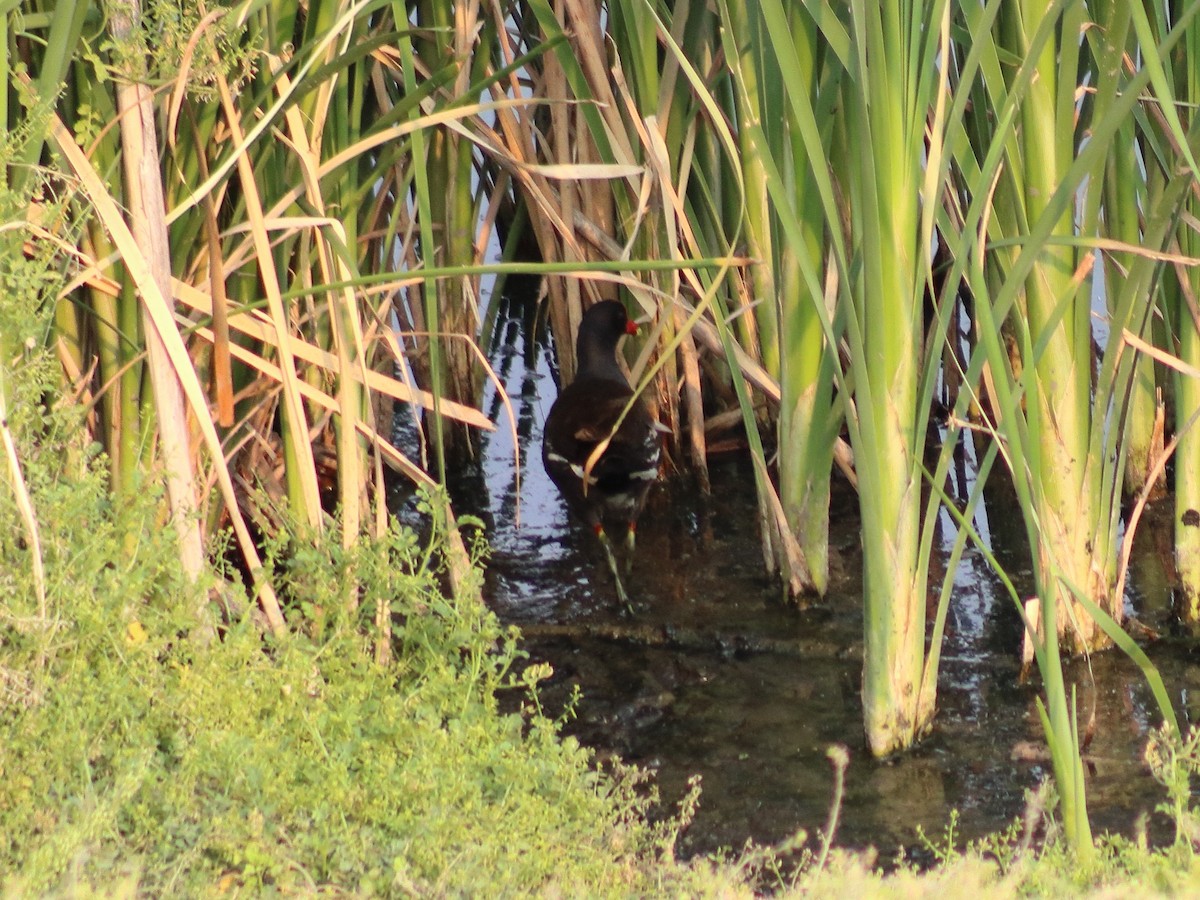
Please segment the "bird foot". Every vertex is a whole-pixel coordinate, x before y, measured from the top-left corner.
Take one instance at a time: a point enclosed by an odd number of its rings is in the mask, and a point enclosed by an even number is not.
[[[635,615],[635,610],[631,600],[625,590],[619,577],[615,577],[615,583],[618,600],[620,605],[622,614],[631,617]]]

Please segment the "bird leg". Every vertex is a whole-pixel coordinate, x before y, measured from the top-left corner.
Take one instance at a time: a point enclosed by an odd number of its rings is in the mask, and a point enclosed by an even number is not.
[[[596,525],[595,530],[598,538],[604,550],[610,570],[614,579],[618,600],[628,612],[633,613],[633,607],[625,590],[620,575],[620,569],[610,540],[604,530],[602,525]]]
[[[625,567],[625,574],[629,575],[632,571],[633,560],[636,540],[636,523],[632,521],[628,523],[625,541],[625,550],[626,554]]]

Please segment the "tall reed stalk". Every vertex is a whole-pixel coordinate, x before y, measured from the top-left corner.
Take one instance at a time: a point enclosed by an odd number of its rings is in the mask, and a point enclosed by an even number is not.
[[[868,744],[878,757],[908,746],[931,725],[935,698],[922,680],[925,661],[925,615],[928,558],[921,559],[921,490],[925,442],[930,409],[920,389],[923,373],[933,363],[923,348],[923,299],[932,279],[933,227],[939,195],[945,82],[936,60],[949,52],[949,9],[943,2],[914,5],[851,3],[849,28],[854,39],[843,84],[846,109],[843,151],[849,159],[848,212],[853,244],[840,273],[847,304],[846,331],[850,352],[855,406],[847,414],[858,477],[864,551],[864,715]]]
[[[1063,615],[1053,617],[1059,632],[1079,649],[1096,647],[1107,640],[1076,601],[1068,585],[1072,585],[1120,620],[1124,603],[1111,592],[1115,578],[1114,524],[1110,509],[1103,506],[1105,460],[1093,455],[1092,435],[1098,435],[1107,410],[1093,408],[1091,389],[1092,331],[1089,293],[1081,288],[1092,263],[1091,255],[1078,253],[1060,241],[1041,248],[1016,298],[1016,316],[1011,319],[1022,364],[1035,372],[1025,406],[1035,473],[1032,498],[1043,531],[1035,552],[1039,555],[1040,590],[1049,611],[1059,604]],[[1001,50],[1031,61],[1016,120],[1018,137],[1008,145],[1006,172],[997,187],[997,208],[1011,213],[1004,226],[1007,235],[1023,234],[1047,221],[1049,236],[1070,240],[1075,232],[1071,205],[1053,202],[1074,156],[1077,109],[1075,73],[1079,60],[1079,35],[1085,10],[1081,2],[1054,4],[1049,9],[1035,3],[1001,6],[996,25]],[[1011,268],[1015,254],[1006,262],[996,253],[989,264],[997,271]]]
[[[1200,409],[1200,299],[1200,267],[1194,263],[1188,266],[1176,265],[1167,279],[1167,313],[1175,336],[1177,357],[1192,371],[1174,371],[1174,417],[1178,440],[1175,461],[1174,495],[1175,559],[1180,585],[1177,609],[1182,619],[1194,629],[1200,622],[1200,429],[1197,425]],[[1195,63],[1200,57],[1200,25],[1192,24],[1173,57],[1178,99],[1192,108],[1194,119],[1185,139],[1200,154],[1200,117],[1194,117],[1195,104],[1200,103],[1200,78]],[[1180,200],[1182,207],[1175,233],[1175,247],[1192,262],[1200,258],[1200,238],[1196,226],[1200,208],[1194,180]],[[1178,162],[1166,172],[1178,171]]]
[[[1110,17],[1108,29],[1088,28],[1081,4],[1059,3],[1045,9],[1008,8],[994,3],[963,9],[966,31],[977,37],[962,61],[962,83],[973,86],[974,111],[954,144],[970,203],[957,253],[970,256],[969,273],[979,341],[964,383],[986,385],[988,424],[1011,475],[1033,552],[1035,581],[1041,598],[1041,621],[1027,621],[1047,694],[1043,714],[1069,842],[1084,854],[1092,847],[1072,689],[1063,678],[1058,635],[1065,630],[1070,647],[1116,641],[1128,652],[1137,652],[1118,625],[1122,598],[1113,583],[1130,398],[1137,373],[1137,348],[1151,325],[1147,292],[1164,257],[1152,248],[1163,242],[1171,204],[1165,192],[1148,191],[1141,211],[1143,248],[1098,236],[1102,211],[1115,221],[1121,209],[1107,210],[1099,195],[1115,136],[1131,120],[1139,94],[1156,78],[1157,45],[1141,44],[1146,67],[1128,75],[1113,68],[1124,47],[1119,21]],[[1129,276],[1111,286],[1105,339],[1093,374],[1093,317],[1086,289],[1097,246],[1127,254]],[[1086,34],[1097,69],[1088,78],[1097,92],[1080,114],[1075,76],[1079,68],[1077,34]],[[977,116],[982,105],[992,109],[985,121]],[[1076,128],[1086,128],[1087,140],[1077,138]]]
[[[469,342],[479,333],[479,279],[464,276],[426,280],[422,292],[421,316],[413,321],[427,330],[427,377],[435,400],[430,431],[435,446],[439,477],[444,479],[446,457],[460,465],[474,455],[472,432],[443,419],[440,408],[441,397],[466,404],[478,403],[482,380],[479,366]],[[474,176],[476,150],[472,141],[449,126],[414,133],[413,146],[416,165],[413,171],[421,256],[427,265],[446,267],[469,265],[477,260],[475,242],[479,217]],[[408,38],[404,38],[404,91],[415,93],[417,70],[427,71],[445,87],[426,101],[430,110],[441,104],[469,102],[477,81],[489,65],[488,19],[481,20],[479,3],[446,4],[437,0],[421,0],[415,4],[416,24],[410,55]],[[412,111],[414,118],[424,114],[419,106]],[[401,4],[392,4],[397,14]]]
[[[844,114],[828,125],[834,104],[806,73],[791,30],[795,26],[780,3],[763,3],[764,29],[782,73],[792,138],[776,146],[771,162],[773,197],[805,281],[806,317],[819,322],[828,348],[846,340],[846,368],[837,363],[837,381],[853,449],[861,509],[864,558],[864,651],[863,697],[866,737],[873,753],[882,756],[911,745],[930,725],[936,693],[937,648],[927,658],[925,618],[928,559],[920,550],[936,520],[936,504],[922,514],[924,456],[937,356],[926,353],[922,302],[932,285],[933,225],[945,175],[941,148],[946,82],[935,61],[949,52],[949,13],[946,4],[850,4],[845,23],[825,15],[815,22],[828,54],[846,74],[835,81]],[[835,267],[828,283],[840,309],[837,326],[828,306],[812,227],[795,214],[818,193]],[[793,150],[810,172],[815,190],[797,202],[782,173]],[[792,309],[793,325],[801,322],[799,309]],[[763,128],[762,147],[771,144]]]
[[[1088,220],[1103,215],[1095,230],[1117,244],[1135,248],[1141,244],[1161,249],[1161,235],[1153,236],[1154,224],[1142,231],[1141,213],[1163,209],[1148,196],[1151,174],[1134,162],[1142,157],[1136,118],[1127,114],[1117,130],[1103,173],[1103,189],[1087,191]],[[1135,498],[1143,489],[1164,452],[1164,406],[1152,356],[1138,353],[1129,396],[1125,448],[1124,494]],[[1089,4],[1095,18],[1097,35],[1089,34],[1086,48],[1091,51],[1096,89],[1084,106],[1094,120],[1103,119],[1117,100],[1126,80],[1125,59],[1136,54],[1137,43],[1129,4],[1102,1]],[[1118,316],[1130,298],[1138,298],[1142,313],[1134,327],[1140,336],[1152,340],[1154,286],[1161,266],[1142,255],[1114,250],[1102,253],[1103,271],[1100,281],[1110,315]],[[1150,487],[1151,496],[1157,499],[1166,491],[1165,474],[1161,471]]]
[[[118,72],[116,91],[128,212],[133,239],[143,248],[155,286],[162,297],[170,296],[170,260],[157,134],[150,91],[144,82],[145,64],[149,52],[136,25],[142,13],[139,0],[134,0],[114,12],[109,21],[113,42],[123,50],[124,70]],[[197,586],[196,613],[199,635],[206,641],[216,637],[205,594],[198,584],[206,564],[198,517],[198,490],[187,438],[188,430],[184,394],[171,362],[167,346],[149,309],[143,306],[142,325],[147,347],[148,363],[172,523],[180,544],[179,559],[188,578]]]
[[[832,410],[833,358],[822,327],[823,289],[815,274],[824,264],[826,222],[810,155],[816,153],[819,166],[828,156],[832,130],[829,108],[837,94],[835,73],[823,83],[817,27],[805,9],[766,2],[760,12],[737,2],[719,6],[726,21],[726,51],[735,86],[740,140],[741,174],[746,191],[745,224],[749,253],[760,262],[752,268],[750,282],[760,313],[760,333],[767,370],[779,378],[780,394],[777,426],[779,502],[787,535],[776,541],[781,572],[794,591],[824,593],[828,582],[828,518],[833,448],[841,418]],[[806,146],[806,128],[820,130],[816,148]],[[795,552],[788,552],[785,538],[794,540]],[[773,178],[781,181],[773,194],[770,187]],[[799,98],[796,105],[788,102],[789,95]]]

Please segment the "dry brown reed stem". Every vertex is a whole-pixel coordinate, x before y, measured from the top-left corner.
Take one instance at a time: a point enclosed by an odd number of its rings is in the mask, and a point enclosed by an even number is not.
[[[254,583],[255,592],[272,631],[280,635],[286,632],[286,625],[272,586],[265,577],[260,557],[238,506],[237,496],[207,404],[207,399],[201,387],[181,337],[174,326],[169,305],[151,275],[139,247],[102,180],[59,118],[52,115],[50,122],[52,140],[67,161],[121,255],[139,291],[140,301],[153,319],[154,327],[163,338],[172,365],[190,405],[192,414],[205,440],[237,538],[238,545]]]
[[[325,202],[317,172],[320,160],[319,122],[312,123],[314,139],[305,131],[306,119],[294,104],[284,111],[290,142],[299,165],[307,203],[324,222],[312,230],[311,238],[316,250],[317,264],[323,283],[346,285],[328,297],[326,313],[337,354],[336,379],[340,427],[337,432],[338,446],[338,484],[340,496],[341,536],[343,547],[348,549],[358,540],[367,485],[364,469],[365,447],[360,446],[357,431],[363,413],[370,410],[369,370],[366,364],[362,329],[355,296],[350,284],[352,274],[344,258],[332,251],[324,232],[333,232],[332,244],[344,247],[348,244],[345,224],[335,217],[327,217]],[[356,579],[347,576],[344,586],[346,608],[356,609],[358,590]],[[287,75],[279,73],[283,91],[287,89]],[[312,275],[306,267],[301,276],[307,281]],[[384,486],[378,483],[375,488],[381,492]]]
[[[412,462],[369,424],[360,418],[353,423],[356,432],[382,454],[389,467],[417,483],[432,486],[432,479],[419,467]],[[261,372],[272,385],[270,394],[263,399],[276,398],[282,384],[282,373],[279,367],[253,351],[234,343],[231,349],[235,359]],[[302,397],[327,414],[340,412],[340,403],[326,393],[302,380],[298,385]],[[196,331],[198,336],[206,340],[212,340],[212,331],[206,327],[199,327]],[[260,396],[262,388],[256,387],[253,393]],[[258,440],[256,432],[246,438]]]
[[[265,293],[275,338],[274,343],[280,355],[286,428],[285,440],[290,442],[291,452],[295,454],[295,466],[289,466],[288,476],[300,489],[304,509],[298,510],[312,530],[318,534],[324,531],[315,462],[308,434],[308,420],[298,385],[300,381],[290,342],[290,320],[282,297],[280,273],[276,270],[267,221],[238,111],[226,80],[218,71],[218,81],[222,109],[235,146],[244,148],[237,154],[236,165],[260,279]]]
[[[683,334],[679,348],[683,375],[680,386],[683,397],[688,433],[688,447],[691,466],[697,477],[702,491],[708,494],[710,487],[707,459],[707,446],[699,362],[695,343],[690,332]],[[682,312],[676,309],[677,322],[682,319]]]
[[[599,6],[574,0],[563,0],[553,6],[558,25],[566,33],[590,94],[586,99],[572,96],[566,75],[554,54],[546,54],[534,94],[549,100],[550,132],[549,139],[554,163],[586,165],[601,158],[579,102],[592,103],[607,127],[605,136],[616,163],[640,167],[640,160],[628,138],[627,127],[612,87],[605,37],[600,27],[601,19]],[[592,250],[580,243],[575,232],[576,216],[583,210],[601,233],[610,234],[615,230],[615,196],[609,185],[583,181],[580,187],[564,181],[554,193],[545,185],[531,197],[535,201],[527,204],[544,261],[577,259],[583,261],[594,258]],[[550,278],[548,282],[551,327],[559,353],[559,363],[565,382],[573,376],[575,367],[572,342],[582,315],[585,290],[590,303],[611,295],[594,283]],[[546,203],[536,196],[542,194],[547,198],[557,192],[557,204]],[[552,230],[542,218],[548,214],[559,220]]]
[[[350,371],[348,377],[361,379],[364,386],[375,392],[381,392],[401,402],[428,407],[432,405],[432,395],[427,391],[417,390],[402,381],[368,368]],[[265,345],[276,346],[277,336],[268,317],[258,310],[244,313],[234,313],[229,318],[229,324],[236,331]],[[318,366],[330,373],[338,372],[339,362],[335,355],[315,344],[297,336],[285,335],[288,351],[297,359],[309,364]],[[473,427],[491,430],[494,426],[490,419],[477,409],[448,401],[441,401],[444,414]],[[211,314],[211,297],[193,286],[176,280],[173,285],[179,299],[188,306],[205,315]],[[389,331],[380,334],[399,362],[405,358],[403,351]]]
[[[164,303],[170,295],[171,266],[154,110],[150,90],[136,71],[127,71],[115,81],[126,195],[132,237],[143,253],[148,273]],[[182,391],[165,344],[147,304],[140,305],[158,430],[172,524],[179,542],[179,560],[190,583],[197,585],[205,568],[205,556],[197,510],[196,486],[188,440],[189,430]],[[142,46],[134,34],[140,15],[140,0],[131,0],[130,4],[114,11],[109,22],[114,40],[132,55],[133,45]],[[197,590],[194,611],[196,618],[195,637],[205,643],[215,639],[216,633],[205,591]]]
[[[577,363],[574,357],[574,336],[578,331],[583,311],[582,295],[583,285],[575,278],[556,281],[562,288],[557,297],[553,287],[554,279],[550,279],[551,294],[550,322],[558,353],[560,371],[565,381],[572,381]],[[555,57],[547,57],[544,75],[547,98],[550,102],[551,130],[549,137],[552,144],[554,162],[561,163],[571,160],[571,136],[573,120],[567,105],[568,91],[565,75]],[[543,259],[547,261],[561,258],[566,261],[583,258],[573,231],[574,216],[577,206],[574,185],[565,181],[557,190],[557,218],[563,225],[557,237],[561,239],[540,247]],[[562,8],[556,3],[556,13]]]

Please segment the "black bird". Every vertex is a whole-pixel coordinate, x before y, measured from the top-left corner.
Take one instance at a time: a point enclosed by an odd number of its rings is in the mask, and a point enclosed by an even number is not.
[[[574,381],[559,394],[546,419],[543,436],[542,456],[544,467],[574,513],[594,529],[605,551],[621,603],[629,605],[605,526],[624,526],[628,568],[632,563],[636,524],[660,465],[660,427],[641,397],[636,397],[617,362],[616,348],[623,335],[636,333],[637,327],[618,301],[603,301],[586,310],[577,335],[576,357],[578,369]]]

